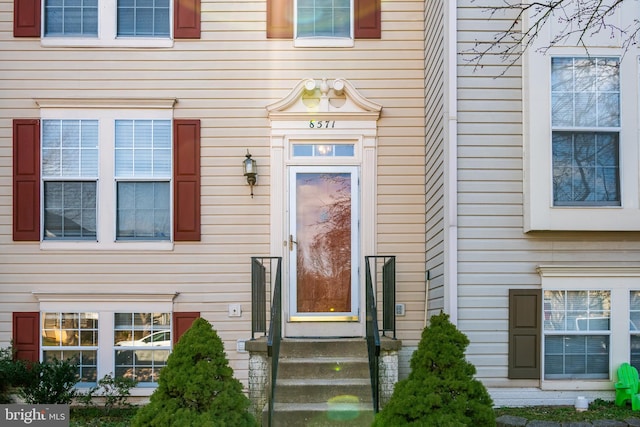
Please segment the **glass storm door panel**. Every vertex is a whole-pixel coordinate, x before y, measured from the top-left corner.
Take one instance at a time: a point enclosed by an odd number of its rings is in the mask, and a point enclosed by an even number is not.
[[[357,169],[353,167],[297,167],[291,169],[290,233],[289,241],[291,273],[290,306],[291,320],[328,321],[357,321],[358,291],[357,197]]]

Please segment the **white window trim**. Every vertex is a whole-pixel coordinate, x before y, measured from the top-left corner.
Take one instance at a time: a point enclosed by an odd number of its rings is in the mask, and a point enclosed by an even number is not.
[[[116,240],[116,226],[114,164],[114,124],[116,119],[152,119],[173,120],[173,110],[176,100],[171,98],[154,99],[37,99],[36,103],[40,108],[41,119],[97,119],[99,123],[99,163],[97,223],[97,241],[47,240],[41,239],[40,250],[129,250],[168,251],[173,249],[173,235],[169,241],[154,241]],[[44,233],[44,215],[40,212],[41,229]],[[173,209],[171,209],[170,231],[173,231]],[[173,189],[171,188],[171,203],[173,207]],[[45,195],[41,191],[41,199]]]
[[[544,380],[544,330],[541,331],[541,390],[577,390],[581,389],[598,390],[611,390],[615,381],[615,371],[620,364],[629,361],[630,344],[629,317],[629,294],[631,290],[640,290],[640,267],[619,265],[606,265],[593,267],[585,266],[561,265],[540,265],[537,270],[541,277],[542,291],[549,290],[606,290],[611,292],[611,311],[610,326],[609,379],[577,380]]]
[[[34,291],[33,295],[39,302],[39,312],[93,312],[98,313],[98,325],[97,376],[98,380],[109,374],[113,374],[115,365],[114,346],[114,314],[124,312],[166,312],[173,313],[173,302],[178,293],[159,292],[149,293],[132,292],[104,293],[52,292]],[[131,390],[131,396],[149,396],[157,387],[146,385],[136,387]],[[79,390],[83,390],[86,386],[78,386]],[[174,325],[171,324],[172,334]]]
[[[297,30],[298,32],[298,0],[294,0],[294,47],[325,47],[336,48],[345,47],[343,48],[353,47],[355,43],[354,38],[355,12],[354,14],[354,1],[350,0],[350,37],[298,37]]]
[[[57,37],[45,36],[45,23],[46,19],[45,0],[41,1],[41,36],[40,41],[42,47],[107,47],[154,48],[168,48],[173,46],[173,23],[174,1],[170,1],[169,37],[165,38],[131,37],[117,37],[117,0],[100,0],[98,3],[98,32],[97,37]]]
[[[549,230],[598,231],[640,231],[640,189],[639,185],[640,167],[638,139],[640,111],[638,106],[639,78],[638,54],[640,50],[635,46],[625,53],[621,47],[610,45],[618,41],[611,39],[591,39],[599,46],[591,46],[587,53],[584,48],[572,46],[557,46],[550,49],[546,55],[539,52],[538,47],[548,45],[553,25],[549,25],[540,34],[539,40],[525,52],[523,59],[523,89],[524,183],[524,231]],[[620,125],[620,184],[621,206],[553,206],[551,127],[551,57],[586,57],[621,57],[620,72],[621,110]],[[631,19],[637,14],[634,5],[624,5],[622,19]]]

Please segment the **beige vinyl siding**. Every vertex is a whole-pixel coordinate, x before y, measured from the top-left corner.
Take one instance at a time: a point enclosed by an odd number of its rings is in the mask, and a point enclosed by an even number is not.
[[[202,1],[202,38],[198,40],[177,40],[172,48],[138,49],[41,47],[39,40],[12,38],[12,7],[6,2],[0,6],[0,346],[5,347],[11,339],[11,311],[38,311],[33,291],[80,292],[108,291],[178,292],[174,305],[176,311],[199,311],[218,330],[235,373],[246,384],[248,354],[236,352],[236,340],[250,338],[250,256],[269,255],[270,235],[269,123],[265,106],[283,98],[302,78],[344,78],[350,80],[365,97],[384,106],[379,123],[377,193],[377,253],[397,255],[398,302],[407,303],[407,315],[398,321],[398,337],[408,345],[416,345],[422,328],[424,297],[424,191],[423,0],[382,1],[383,36],[381,40],[356,40],[353,48],[333,49],[293,48],[292,40],[266,40],[266,1]],[[201,164],[202,242],[179,242],[171,252],[99,251],[42,251],[37,243],[12,243],[12,119],[40,117],[34,98],[177,98],[174,118],[201,119]],[[248,148],[258,163],[258,182],[252,200],[240,165]],[[229,303],[241,303],[243,312],[240,318],[227,317]]]
[[[620,263],[635,265],[640,261],[640,233],[570,232],[543,232],[523,233],[523,173],[522,72],[520,61],[510,68],[495,55],[488,55],[479,69],[470,61],[475,41],[490,42],[497,31],[508,28],[510,16],[499,14],[490,20],[486,10],[470,0],[458,1],[458,36],[460,56],[458,62],[458,168],[458,299],[459,327],[471,340],[466,356],[476,366],[478,378],[491,387],[538,387],[539,381],[507,379],[508,331],[508,288],[538,288],[541,280],[535,268],[539,265],[552,263],[593,266]],[[494,0],[491,4],[502,5],[502,1]]]

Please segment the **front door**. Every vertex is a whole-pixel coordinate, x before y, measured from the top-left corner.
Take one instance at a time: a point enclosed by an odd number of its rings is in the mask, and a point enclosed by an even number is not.
[[[359,284],[358,187],[358,168],[351,166],[296,166],[289,169],[289,224],[288,257],[289,265],[288,310],[286,317],[285,336],[357,336],[362,335],[359,312],[360,288]]]

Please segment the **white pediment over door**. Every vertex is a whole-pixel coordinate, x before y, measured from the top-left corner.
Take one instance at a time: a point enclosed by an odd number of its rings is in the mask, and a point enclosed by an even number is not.
[[[327,120],[338,119],[342,120],[377,121],[380,115],[382,106],[362,96],[349,81],[342,79],[332,79],[323,78],[318,80],[309,78],[299,82],[286,97],[279,101],[267,106],[268,115],[271,120],[297,120],[310,117]]]

